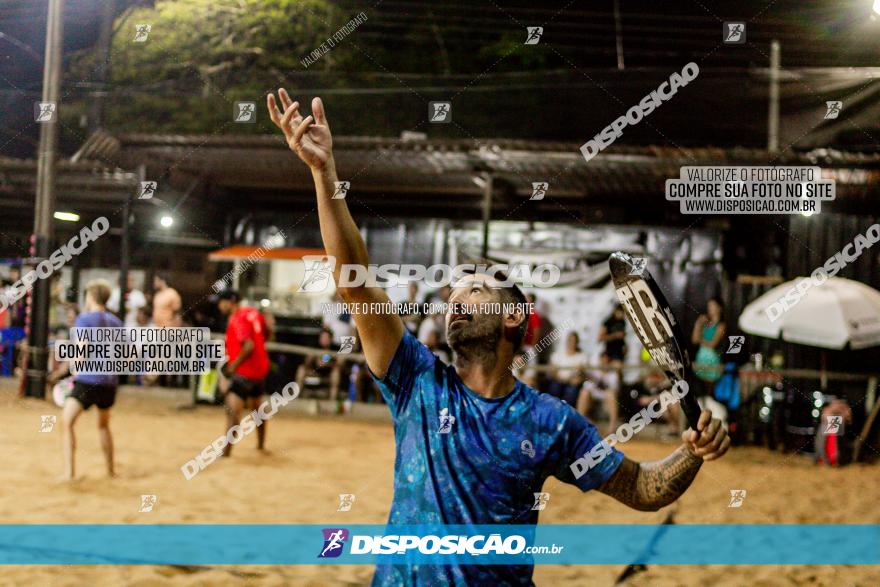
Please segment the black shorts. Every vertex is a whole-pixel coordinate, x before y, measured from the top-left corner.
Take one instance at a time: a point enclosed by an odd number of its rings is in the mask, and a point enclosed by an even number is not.
[[[619,361],[623,362],[625,359],[625,347],[621,345],[606,345],[605,349],[605,353],[610,361]]]
[[[114,405],[117,390],[117,386],[113,385],[107,385],[89,384],[75,381],[72,392],[69,397],[75,398],[82,406],[84,410],[88,410],[92,405],[96,405],[100,409],[108,409]]]
[[[229,386],[229,392],[234,393],[242,399],[246,399],[250,397],[260,397],[264,395],[265,385],[264,380],[254,380],[238,375],[234,375]]]

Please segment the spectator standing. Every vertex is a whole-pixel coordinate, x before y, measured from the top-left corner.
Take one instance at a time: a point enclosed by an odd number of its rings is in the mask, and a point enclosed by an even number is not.
[[[718,348],[726,333],[726,325],[723,315],[724,306],[718,298],[714,297],[707,300],[707,313],[699,315],[692,332],[692,343],[698,346],[694,361],[694,371],[698,397],[711,396],[715,382],[722,376],[721,359]]]
[[[128,274],[126,291],[124,295],[125,301],[125,310],[124,323],[126,327],[132,327],[136,326],[137,316],[137,311],[147,305],[147,301],[143,292],[135,287],[135,282],[133,274]],[[120,289],[116,286],[107,304],[108,309],[113,312],[118,314],[120,310]]]
[[[618,369],[622,366],[625,360],[627,348],[626,343],[626,332],[627,328],[626,323],[625,313],[621,305],[616,305],[611,314],[604,322],[600,330],[598,340],[604,345],[604,349],[603,353],[607,358],[610,364]]]
[[[162,274],[158,274],[154,276],[153,285],[154,293],[152,302],[153,308],[153,322],[156,327],[166,328],[167,327],[178,327],[182,325],[181,316],[182,302],[179,293],[173,288],[167,276]]]

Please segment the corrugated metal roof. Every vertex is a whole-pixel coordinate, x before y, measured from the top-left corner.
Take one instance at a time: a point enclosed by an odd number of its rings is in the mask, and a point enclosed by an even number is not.
[[[491,172],[496,182],[496,194],[518,200],[531,196],[533,182],[549,182],[548,194],[556,198],[632,197],[662,194],[666,179],[678,177],[683,165],[819,165],[827,168],[867,170],[869,181],[848,181],[846,174],[838,178],[838,198],[880,197],[880,155],[822,150],[774,154],[759,149],[702,147],[698,148],[612,146],[586,163],[577,144],[504,139],[458,140],[407,140],[378,137],[334,137],[334,154],[340,179],[351,181],[353,192],[366,199],[372,194],[425,194],[467,198],[461,201],[474,205],[482,190],[474,178],[483,172]],[[131,169],[145,163],[154,174],[199,177],[216,187],[246,191],[250,194],[312,190],[312,178],[307,168],[290,152],[281,136],[125,134],[114,136],[102,132],[89,138],[75,157],[80,162],[96,158],[105,164]],[[433,205],[437,203],[413,201],[412,206]]]
[[[59,187],[72,189],[81,188],[114,192],[130,190],[138,183],[136,174],[117,168],[113,168],[99,161],[90,160],[70,161],[60,159],[57,163],[57,183]],[[0,185],[33,186],[36,182],[36,175],[38,163],[35,159],[20,159],[0,157]]]

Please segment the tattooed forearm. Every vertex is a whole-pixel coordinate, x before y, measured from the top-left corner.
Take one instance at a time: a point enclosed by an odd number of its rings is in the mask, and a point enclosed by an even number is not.
[[[613,476],[598,490],[635,509],[643,511],[655,511],[675,501],[690,485],[702,465],[703,459],[693,455],[685,446],[681,446],[668,457],[660,461],[638,463],[625,458]]]

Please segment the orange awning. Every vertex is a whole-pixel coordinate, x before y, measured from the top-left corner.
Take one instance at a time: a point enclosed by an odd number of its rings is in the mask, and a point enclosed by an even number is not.
[[[325,256],[326,252],[322,249],[300,248],[282,248],[264,249],[258,252],[261,247],[245,245],[237,245],[213,251],[209,255],[209,260],[214,261],[233,261],[246,259],[250,257],[255,261],[284,260],[299,260],[306,256]]]

